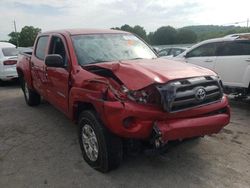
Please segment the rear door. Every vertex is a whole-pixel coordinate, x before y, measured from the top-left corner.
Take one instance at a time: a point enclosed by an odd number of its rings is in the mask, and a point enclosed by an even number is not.
[[[57,54],[62,56],[65,66],[64,68],[46,67],[47,88],[47,92],[48,100],[55,106],[60,110],[66,114],[67,114],[68,110],[68,106],[69,84],[69,75],[70,69],[69,56],[65,39],[60,35],[53,35],[51,38],[49,50],[49,54]]]
[[[224,85],[228,86],[239,87],[248,87],[249,82],[245,83],[244,82],[244,77],[248,76],[249,78],[250,76],[249,75],[245,75],[245,74],[250,66],[250,41],[241,40],[235,41],[227,41],[218,47],[218,56],[216,61],[215,70],[218,73],[222,80]]]
[[[216,43],[208,43],[206,44],[202,44],[202,45],[195,48],[189,51],[186,55],[186,59],[185,59],[187,63],[195,64],[209,69],[214,70],[215,63],[216,59]]]
[[[45,57],[47,53],[48,47],[49,36],[40,36],[37,40],[35,48],[34,54],[31,59],[31,73],[33,81],[33,85],[36,90],[40,94],[44,97],[47,98],[46,91],[46,83],[47,81],[45,75],[45,62],[44,64]]]

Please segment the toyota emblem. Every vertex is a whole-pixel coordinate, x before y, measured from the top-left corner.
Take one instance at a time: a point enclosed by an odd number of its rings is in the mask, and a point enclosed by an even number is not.
[[[206,92],[204,88],[201,88],[197,89],[195,96],[198,101],[203,101],[206,97]]]

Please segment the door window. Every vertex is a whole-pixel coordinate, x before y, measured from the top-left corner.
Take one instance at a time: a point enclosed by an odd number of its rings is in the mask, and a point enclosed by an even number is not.
[[[218,48],[218,56],[228,56],[245,55],[250,55],[250,41],[229,41],[231,42],[226,42]]]
[[[61,56],[63,59],[63,61],[66,67],[68,64],[68,59],[67,59],[65,47],[63,42],[61,38],[56,36],[53,36],[51,42],[50,47],[49,54],[56,54],[61,55]]]
[[[198,47],[194,49],[187,53],[187,57],[198,57],[211,56],[215,56],[216,48],[216,47],[215,43],[208,43],[210,44],[205,44]]]
[[[13,48],[3,48],[2,51],[4,56],[17,56],[18,54],[18,50],[16,48],[12,47]]]
[[[41,36],[43,37],[39,37],[36,48],[35,55],[36,57],[42,60],[46,59],[45,58],[46,53],[46,49],[48,41],[48,36]]]

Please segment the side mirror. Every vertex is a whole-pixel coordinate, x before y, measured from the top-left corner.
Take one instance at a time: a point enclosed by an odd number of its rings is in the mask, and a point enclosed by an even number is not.
[[[52,55],[47,55],[45,59],[45,64],[49,67],[59,67],[63,68],[64,66],[63,59],[61,55],[55,54],[50,54]]]

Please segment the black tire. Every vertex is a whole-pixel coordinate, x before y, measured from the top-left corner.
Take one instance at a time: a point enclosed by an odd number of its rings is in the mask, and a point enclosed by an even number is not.
[[[27,84],[25,80],[24,79],[20,79],[21,86],[23,91],[25,100],[28,105],[31,106],[36,106],[40,104],[41,100],[41,99],[40,95],[36,92],[30,89]]]
[[[0,87],[1,87],[5,86],[5,82],[1,80],[0,81]]]
[[[108,130],[104,126],[94,111],[83,111],[80,115],[78,123],[79,123],[79,129],[78,133],[80,145],[82,152],[83,157],[86,162],[93,168],[104,173],[116,168],[120,165],[123,156],[122,143],[121,139],[113,134]],[[84,127],[86,128],[86,126],[91,127],[93,131],[95,134],[97,142],[98,154],[95,160],[94,160],[90,158],[85,150],[86,144],[84,148],[83,138],[84,139],[82,135],[83,135]]]

